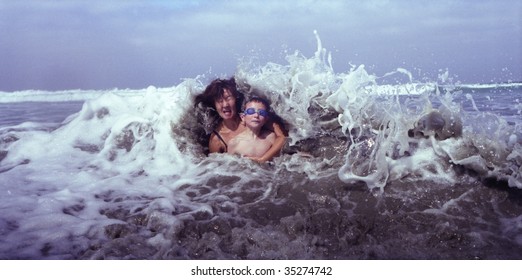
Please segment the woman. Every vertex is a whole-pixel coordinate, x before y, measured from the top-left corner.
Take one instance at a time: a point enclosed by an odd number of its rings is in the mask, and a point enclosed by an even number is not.
[[[215,118],[213,129],[210,135],[209,144],[209,153],[225,153],[228,149],[228,144],[231,139],[243,132],[246,128],[239,115],[244,98],[243,94],[237,90],[235,79],[230,79],[217,79],[211,82],[206,88],[204,92],[196,97],[195,102],[196,107],[202,106],[208,109],[207,112],[211,118]],[[269,122],[263,127],[274,132],[276,136],[274,143],[270,149],[263,155],[252,159],[259,162],[265,162],[271,160],[281,152],[286,140],[286,134],[283,130],[282,125],[274,122]]]

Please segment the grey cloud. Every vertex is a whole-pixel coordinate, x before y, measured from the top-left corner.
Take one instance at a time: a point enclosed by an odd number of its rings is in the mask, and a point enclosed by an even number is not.
[[[478,82],[482,79],[497,79],[495,69],[508,67],[515,77],[521,77],[521,17],[522,3],[515,1],[455,1],[275,1],[109,1],[105,0],[85,1],[14,1],[0,0],[0,36],[7,39],[0,44],[0,90],[14,90],[45,87],[49,89],[126,87],[167,86],[177,83],[180,78],[192,77],[213,69],[214,73],[233,73],[239,58],[257,53],[268,61],[280,61],[283,48],[300,51],[307,55],[312,55],[316,48],[313,30],[318,30],[325,48],[333,51],[334,66],[340,71],[347,71],[349,63],[365,64],[378,73],[385,73],[399,67],[435,72],[446,67],[467,82]]]

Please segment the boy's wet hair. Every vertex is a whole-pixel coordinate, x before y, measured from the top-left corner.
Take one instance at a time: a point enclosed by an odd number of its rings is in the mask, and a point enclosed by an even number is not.
[[[270,102],[266,99],[258,96],[254,96],[252,97],[251,97],[244,103],[243,108],[244,109],[240,111],[243,111],[247,109],[246,106],[247,104],[253,102],[262,103],[265,107],[267,112],[269,112],[269,116],[272,116],[273,114],[272,110],[270,106]]]

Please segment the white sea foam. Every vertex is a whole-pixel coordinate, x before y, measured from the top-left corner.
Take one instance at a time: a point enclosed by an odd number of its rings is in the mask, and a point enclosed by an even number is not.
[[[82,90],[78,89],[76,90],[52,91],[30,90],[11,92],[0,92],[0,103],[30,102],[55,102],[78,101],[83,101],[97,98],[105,94],[112,94],[131,97],[142,94],[143,90],[122,89],[100,90]]]

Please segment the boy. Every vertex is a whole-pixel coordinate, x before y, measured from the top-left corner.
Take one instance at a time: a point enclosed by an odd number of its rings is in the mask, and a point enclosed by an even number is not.
[[[250,158],[256,161],[265,154],[275,142],[276,136],[274,132],[263,128],[264,124],[269,120],[270,116],[269,110],[270,110],[268,102],[264,99],[257,97],[252,97],[245,105],[245,109],[240,116],[246,127],[245,131],[239,134],[230,140],[228,147],[228,153],[233,154],[239,154]]]

